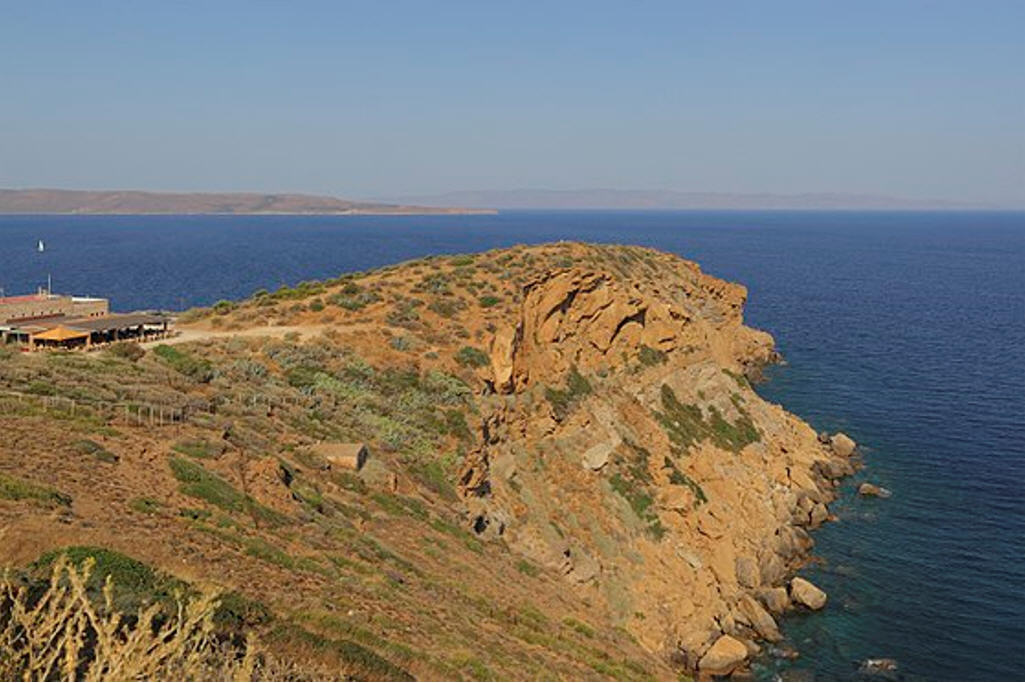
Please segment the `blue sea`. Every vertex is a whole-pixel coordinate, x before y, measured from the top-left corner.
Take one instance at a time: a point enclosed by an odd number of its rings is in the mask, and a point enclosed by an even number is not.
[[[565,239],[648,245],[696,259],[706,271],[749,287],[748,323],[773,333],[788,364],[774,369],[759,391],[824,430],[844,430],[864,446],[867,468],[847,483],[834,509],[840,520],[815,533],[820,561],[806,572],[831,596],[824,612],[785,619],[785,636],[802,654],[795,662],[761,660],[757,673],[761,677],[858,679],[857,661],[871,657],[895,657],[900,679],[1022,679],[1025,675],[1025,213],[810,212],[507,212],[494,216],[378,217],[191,216],[187,217],[0,217],[0,284],[9,294],[33,291],[51,274],[55,291],[107,296],[117,309],[176,309],[423,256]],[[852,494],[856,484],[867,479],[894,491],[890,500],[863,500]],[[35,251],[39,238],[48,246],[44,253]]]

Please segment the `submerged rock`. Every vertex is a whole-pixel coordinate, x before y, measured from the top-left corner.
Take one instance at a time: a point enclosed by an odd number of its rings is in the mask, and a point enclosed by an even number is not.
[[[704,674],[720,676],[728,675],[744,663],[748,655],[748,648],[739,640],[729,635],[722,635],[702,657],[699,662],[698,668]]]
[[[870,658],[862,661],[859,668],[859,671],[866,674],[874,675],[891,673],[897,671],[898,665],[897,660],[890,658]]]
[[[795,602],[813,610],[821,609],[826,604],[827,598],[826,593],[807,580],[800,577],[794,577],[790,583],[790,596]]]
[[[867,497],[876,497],[887,498],[893,494],[887,489],[868,482],[864,482],[858,487],[857,491],[860,496]]]

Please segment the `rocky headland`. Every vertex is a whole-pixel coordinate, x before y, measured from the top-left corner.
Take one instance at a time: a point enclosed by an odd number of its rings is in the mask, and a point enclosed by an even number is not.
[[[324,636],[343,621],[351,639],[354,619],[378,654],[391,652],[412,676],[666,678],[678,675],[723,676],[739,671],[767,644],[783,640],[780,620],[788,611],[824,609],[828,596],[799,575],[814,543],[808,532],[829,520],[838,480],[854,472],[857,446],[846,435],[821,436],[799,418],[760,397],[749,379],[778,358],[771,336],[742,323],[747,292],[676,256],[643,248],[562,243],[423,260],[227,302],[182,317],[188,341],[155,348],[141,357],[95,361],[90,381],[113,402],[130,394],[193,408],[195,417],[168,427],[122,425],[98,410],[108,435],[89,437],[118,460],[105,475],[122,499],[145,495],[154,502],[128,509],[75,464],[49,468],[46,454],[28,465],[21,453],[59,449],[61,434],[39,435],[30,416],[0,414],[16,445],[0,451],[0,470],[67,493],[70,502],[61,519],[0,497],[0,520],[9,540],[0,562],[25,562],[74,538],[132,553],[167,571],[193,576],[214,573],[223,584],[263,600],[278,617]],[[0,380],[12,389],[46,381],[51,395],[71,394],[68,383],[37,357],[4,364]],[[198,492],[183,467],[207,470],[267,511],[264,521]],[[339,476],[317,452],[323,442],[365,442],[371,455],[357,473]],[[281,594],[287,581],[302,582],[302,599]],[[211,514],[227,518],[211,533]],[[410,651],[397,656],[389,641]]]
[[[46,189],[0,189],[0,214],[83,214],[87,215],[210,214],[251,215],[358,215],[493,214],[496,210],[485,208],[432,207],[347,200],[331,197],[289,193],[219,193],[157,192],[126,190],[98,191]]]

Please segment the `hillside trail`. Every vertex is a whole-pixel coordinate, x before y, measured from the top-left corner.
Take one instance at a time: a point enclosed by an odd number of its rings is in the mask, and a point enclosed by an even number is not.
[[[197,341],[221,338],[240,337],[269,337],[282,338],[289,334],[296,333],[300,338],[316,336],[328,328],[338,326],[325,325],[298,325],[257,327],[234,330],[217,330],[200,328],[182,327],[176,328],[178,334],[173,337],[141,343],[142,348],[150,348],[161,345],[173,345]],[[347,325],[346,329],[355,331],[361,325]]]

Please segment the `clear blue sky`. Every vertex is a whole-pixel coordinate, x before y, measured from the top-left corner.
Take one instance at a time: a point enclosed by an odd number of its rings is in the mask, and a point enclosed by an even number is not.
[[[1025,1],[877,2],[442,2],[71,2],[0,0],[0,187],[136,188],[174,190],[290,190],[360,198],[466,189],[604,187],[783,193],[832,191],[1025,204]]]

